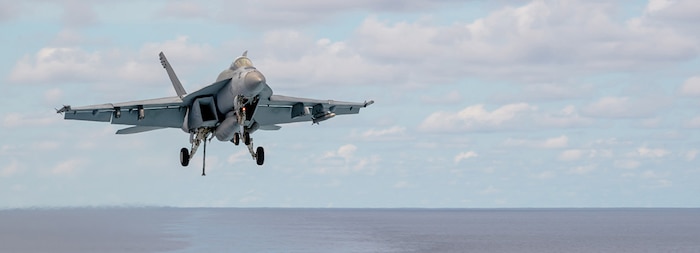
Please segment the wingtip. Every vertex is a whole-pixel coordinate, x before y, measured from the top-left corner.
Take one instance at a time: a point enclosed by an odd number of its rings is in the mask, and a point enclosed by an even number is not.
[[[366,107],[370,105],[374,104],[374,100],[368,100],[370,101],[365,101],[364,107]]]
[[[71,106],[69,105],[65,105],[60,109],[56,109],[56,111],[58,114],[62,114],[63,113],[71,110]]]

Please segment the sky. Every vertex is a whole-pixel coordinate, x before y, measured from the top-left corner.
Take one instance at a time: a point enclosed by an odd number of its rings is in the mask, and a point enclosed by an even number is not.
[[[248,207],[467,208],[538,207],[700,207],[700,32],[700,2],[688,0],[611,1],[503,0],[491,1],[425,0],[291,1],[269,0],[245,1],[148,1],[0,0],[0,183],[0,208],[99,206]],[[179,165],[179,148],[189,147],[189,135],[176,128],[131,135],[113,134],[125,126],[65,120],[54,111],[64,105],[77,106],[172,96],[176,95],[157,56],[163,50],[188,92],[211,84],[219,73],[245,51],[276,94],[343,101],[377,101],[357,115],[340,116],[313,126],[308,122],[285,125],[278,131],[255,131],[255,144],[266,148],[265,165],[257,166],[244,147],[214,140],[207,146],[207,177],[201,177],[201,153],[196,154],[188,168]]]

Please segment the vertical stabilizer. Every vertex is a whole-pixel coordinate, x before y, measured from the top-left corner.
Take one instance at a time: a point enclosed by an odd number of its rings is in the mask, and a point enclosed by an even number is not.
[[[182,98],[187,94],[181,83],[175,73],[173,69],[167,60],[163,52],[160,52],[159,57],[162,65],[166,70],[174,88],[177,94],[180,98]]]

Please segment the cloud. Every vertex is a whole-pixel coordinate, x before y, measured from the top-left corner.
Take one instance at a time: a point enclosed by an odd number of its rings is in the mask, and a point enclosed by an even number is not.
[[[687,151],[685,154],[685,160],[691,162],[689,161],[694,161],[699,154],[700,154],[700,150],[694,149],[693,150]]]
[[[56,175],[65,175],[72,174],[76,172],[82,168],[87,162],[86,160],[79,158],[75,158],[73,159],[66,160],[64,161],[59,163],[52,168],[51,167],[50,173]]]
[[[695,97],[700,97],[700,76],[695,76],[686,80],[682,85],[679,90],[679,92],[682,96]]]
[[[35,150],[53,150],[57,149],[61,146],[59,142],[44,140],[46,141],[41,141],[34,143],[33,142],[32,149]]]
[[[62,89],[58,88],[51,88],[53,89],[49,89],[44,92],[44,102],[47,104],[55,104],[63,98],[63,93]]]
[[[50,125],[54,124],[60,120],[60,117],[53,115],[50,116],[35,114],[7,113],[4,117],[2,122],[2,126],[6,128],[20,128],[37,127],[41,127]]]
[[[291,87],[295,88],[312,86],[317,87],[349,86],[381,84],[397,85],[402,78],[406,80],[405,74],[398,65],[388,64],[379,64],[369,61],[366,56],[359,53],[356,49],[341,41],[332,41],[326,38],[314,40],[296,31],[274,31],[265,34],[264,48],[260,50],[266,51],[269,56],[256,61],[256,65],[272,79],[278,80],[279,84],[275,86],[284,88]]]
[[[568,100],[587,97],[593,94],[594,89],[592,85],[580,85],[564,83],[540,83],[538,84],[529,84],[519,85],[523,87],[516,92],[495,96],[493,100],[500,101],[514,101],[519,102],[528,101],[551,101]]]
[[[455,113],[449,112],[435,112],[428,116],[421,124],[420,128],[427,131],[445,131],[449,132],[462,131],[483,131],[515,128],[513,124],[519,117],[527,112],[532,112],[537,108],[525,103],[518,104],[513,104],[505,105],[492,111],[487,111],[482,104],[467,107],[460,111]]]
[[[243,161],[247,162],[250,161],[250,155],[248,150],[241,150],[239,151],[234,153],[228,156],[227,161],[230,164],[235,164],[239,163]]]
[[[615,15],[616,9],[613,4],[597,1],[533,1],[520,7],[506,6],[470,23],[454,23],[450,25],[436,25],[427,20],[412,22],[390,22],[371,17],[365,20],[358,30],[354,43],[366,54],[381,62],[412,62],[411,67],[425,69],[437,79],[444,76],[455,77],[474,76],[499,79],[503,78],[531,82],[562,80],[575,76],[593,73],[646,69],[668,63],[689,60],[697,55],[699,49],[691,36],[641,22],[621,22]]]
[[[519,147],[540,148],[551,149],[564,148],[568,146],[568,137],[564,135],[558,137],[550,138],[543,140],[532,140],[518,139],[514,139],[508,138],[504,143],[505,146],[515,147]]]
[[[440,95],[436,96],[422,96],[421,99],[422,102],[427,104],[436,105],[444,105],[444,104],[448,105],[457,104],[463,101],[464,100],[462,96],[459,92],[459,91],[454,90],[456,91],[451,91],[445,94]]]
[[[518,103],[504,105],[489,112],[483,104],[469,106],[458,112],[449,112],[439,111],[431,114],[420,124],[419,129],[423,131],[448,132],[489,131],[514,130],[521,130],[541,128],[560,128],[583,127],[592,124],[592,120],[580,116],[574,106],[568,106],[560,111],[554,112],[542,112],[535,106],[525,103]]]
[[[74,0],[64,0],[59,2],[63,9],[63,13],[62,18],[63,22],[68,26],[73,27],[81,27],[85,26],[92,25],[98,22],[98,16],[94,9],[93,3],[89,2]]]
[[[580,175],[585,175],[590,173],[596,170],[597,165],[582,165],[570,169],[568,173]]]
[[[695,117],[686,121],[684,125],[687,128],[700,128],[700,116],[696,116],[698,117]]]
[[[370,174],[374,174],[376,170],[376,166],[379,161],[379,156],[360,157],[356,155],[358,147],[352,144],[347,144],[339,147],[338,150],[326,152],[323,157],[316,160],[317,167],[316,172],[321,174],[332,173],[351,173],[364,172]]]
[[[578,149],[568,149],[570,150],[566,150],[562,151],[558,157],[559,160],[564,161],[575,161],[581,159],[586,153],[586,151]]]
[[[371,140],[393,140],[397,139],[402,138],[406,135],[406,128],[401,126],[394,126],[384,129],[375,129],[373,128],[366,131],[359,135],[364,139]]]
[[[138,52],[110,49],[99,51],[87,51],[78,47],[44,47],[32,56],[26,55],[16,63],[9,77],[10,82],[21,84],[89,83],[116,83],[120,84],[137,82],[146,84],[151,83],[162,84],[164,72],[156,57],[159,51],[173,52],[167,55],[172,58],[177,58],[177,62],[188,63],[184,66],[195,66],[211,58],[213,51],[208,45],[190,43],[185,36],[159,43],[145,43]]]
[[[647,158],[662,158],[670,154],[671,152],[667,150],[663,149],[659,149],[647,148],[646,146],[642,146],[637,149],[637,153],[640,157]]]
[[[604,97],[590,104],[582,109],[582,113],[586,116],[600,118],[641,118],[652,117],[668,106],[668,100],[661,98],[653,99],[649,98],[641,99],[626,97]]]
[[[400,189],[411,187],[411,184],[409,182],[405,181],[398,181],[400,182],[396,182],[393,186],[393,188]]]
[[[8,164],[1,168],[0,171],[0,177],[9,177],[15,174],[20,171],[20,167],[21,167],[18,161],[14,160],[13,160]]]
[[[697,1],[689,0],[650,0],[645,10],[645,21],[650,22],[673,23],[679,24],[688,23],[697,23],[700,19],[696,13],[700,13],[700,5]]]
[[[466,160],[472,158],[478,157],[479,156],[476,152],[472,151],[466,151],[468,152],[464,152],[460,153],[454,157],[454,163],[457,164],[461,162],[462,160]]]
[[[341,13],[360,11],[379,12],[424,12],[449,3],[454,1],[446,0],[412,0],[406,1],[384,0],[329,1],[315,0],[304,0],[291,2],[280,0],[259,0],[254,2],[244,1],[223,1],[223,5],[218,8],[220,10],[217,15],[218,21],[238,23],[243,22],[255,28],[285,27],[323,22],[337,16]],[[240,10],[232,14],[230,10]]]
[[[640,165],[641,167],[641,162],[634,160],[617,160],[614,162],[614,166],[619,168],[628,169],[634,169],[639,167]]]
[[[19,16],[21,9],[20,5],[17,2],[13,1],[0,1],[0,22],[3,22],[11,20]]]
[[[163,17],[181,19],[187,19],[210,18],[212,11],[207,7],[209,6],[196,1],[168,1],[163,8],[156,13],[157,17]]]

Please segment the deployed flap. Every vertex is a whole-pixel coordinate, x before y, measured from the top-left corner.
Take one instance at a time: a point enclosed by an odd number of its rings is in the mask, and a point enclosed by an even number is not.
[[[176,92],[179,97],[182,98],[187,94],[181,83],[175,73],[173,69],[167,60],[163,52],[160,52],[159,56],[162,65],[166,70],[167,73]]]
[[[116,133],[117,134],[131,134],[138,133],[155,130],[162,129],[163,129],[163,127],[143,126],[132,126],[134,127],[130,127],[118,130]]]

